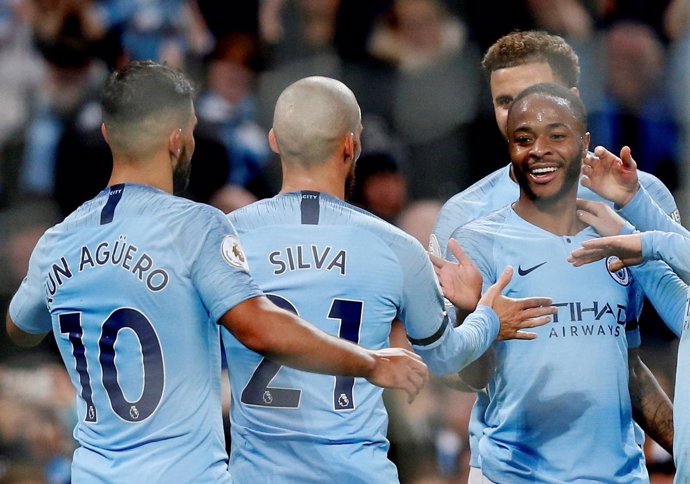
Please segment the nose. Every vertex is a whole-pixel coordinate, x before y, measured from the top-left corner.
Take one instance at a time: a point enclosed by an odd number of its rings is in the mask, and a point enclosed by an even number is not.
[[[550,151],[550,146],[546,137],[538,136],[534,141],[530,149],[530,155],[537,157],[541,157]]]

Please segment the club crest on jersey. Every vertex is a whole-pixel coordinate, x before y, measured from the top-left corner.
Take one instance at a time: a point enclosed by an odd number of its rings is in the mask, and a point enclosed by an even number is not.
[[[249,270],[246,257],[237,238],[228,234],[223,240],[221,247],[221,252],[225,261],[229,263],[232,266],[245,271],[248,272]]]
[[[619,284],[623,286],[629,286],[631,279],[629,270],[625,267],[614,272],[610,272],[608,269],[611,263],[618,262],[619,258],[615,256],[608,256],[605,261],[605,267],[610,276]]]

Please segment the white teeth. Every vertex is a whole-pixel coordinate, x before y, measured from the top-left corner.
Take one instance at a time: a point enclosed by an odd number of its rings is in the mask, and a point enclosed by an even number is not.
[[[541,174],[550,173],[555,171],[558,169],[555,167],[550,167],[546,168],[536,168],[532,170],[531,170],[533,174]]]

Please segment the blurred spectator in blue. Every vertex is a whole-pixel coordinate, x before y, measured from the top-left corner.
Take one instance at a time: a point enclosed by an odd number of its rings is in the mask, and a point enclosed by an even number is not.
[[[687,210],[689,205],[690,189],[690,40],[690,2],[686,0],[672,0],[665,14],[665,30],[667,35],[671,40],[669,47],[669,78],[668,86],[670,97],[674,100],[673,104],[674,112],[682,128],[682,161],[680,165],[682,169],[681,178],[683,191],[681,199],[686,203],[679,203],[682,216],[690,216]]]
[[[18,132],[22,130],[30,114],[31,102],[40,85],[44,70],[44,62],[34,45],[32,18],[32,0],[0,0],[0,105],[3,109],[3,114],[0,118],[0,181],[0,207],[6,207],[15,196],[16,188],[16,174],[21,156],[19,147],[13,142]]]
[[[664,46],[651,27],[643,23],[625,20],[617,22],[609,27],[603,34],[605,84],[603,98],[589,106],[589,129],[592,134],[591,146],[602,145],[608,147],[630,146],[640,169],[656,175],[672,191],[678,188],[678,181],[680,154],[680,132],[664,82],[667,76],[665,52]]]
[[[667,9],[672,0],[606,0],[597,2],[601,13],[601,20],[599,26],[605,30],[607,30],[615,24],[621,21],[629,21],[643,23],[651,28],[657,37],[664,44],[668,43],[669,39],[664,26],[664,17]]]
[[[202,142],[206,139],[219,143],[224,147],[228,172],[226,178],[221,181],[223,185],[228,184],[239,186],[250,191],[260,198],[272,195],[264,177],[264,172],[272,156],[267,139],[267,130],[258,123],[256,109],[254,60],[257,56],[256,46],[252,39],[242,34],[233,34],[220,41],[206,63],[206,76],[204,85],[196,103],[198,121],[196,133]]]
[[[17,158],[17,194],[19,199],[41,197],[56,200],[65,214],[100,190],[106,184],[110,158],[99,131],[101,116],[97,101],[100,86],[107,73],[107,63],[99,55],[108,49],[103,48],[105,39],[98,28],[94,27],[89,14],[89,2],[82,0],[34,0],[35,13],[32,25],[35,46],[42,57],[45,67],[40,87],[31,100],[31,112],[26,124],[12,140],[13,149],[3,150],[5,154],[11,151]]]
[[[43,62],[33,43],[33,28],[31,23],[32,7],[31,0],[0,0],[0,104],[3,108],[3,115],[0,119],[0,147],[25,122],[28,115],[28,109],[29,101],[40,83],[43,71]]]
[[[214,39],[207,27],[196,0],[93,0],[94,15],[103,31],[115,33],[119,38],[127,60],[144,60],[149,59],[166,63],[174,67],[189,70],[196,68],[199,60],[213,48]]]
[[[370,49],[373,54],[394,64],[397,70],[394,86],[392,125],[408,148],[408,163],[404,166],[411,198],[446,198],[467,186],[471,181],[470,161],[466,148],[469,141],[469,129],[477,114],[481,86],[480,55],[476,45],[468,39],[464,23],[458,17],[451,15],[441,0],[395,0],[391,19],[378,25],[371,38]]]

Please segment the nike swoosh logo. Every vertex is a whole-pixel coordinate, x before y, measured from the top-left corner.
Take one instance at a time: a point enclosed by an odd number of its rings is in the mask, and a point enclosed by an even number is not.
[[[522,269],[519,265],[518,269],[518,273],[520,276],[524,276],[530,273],[540,267],[547,263],[546,262],[546,261],[526,269]]]

